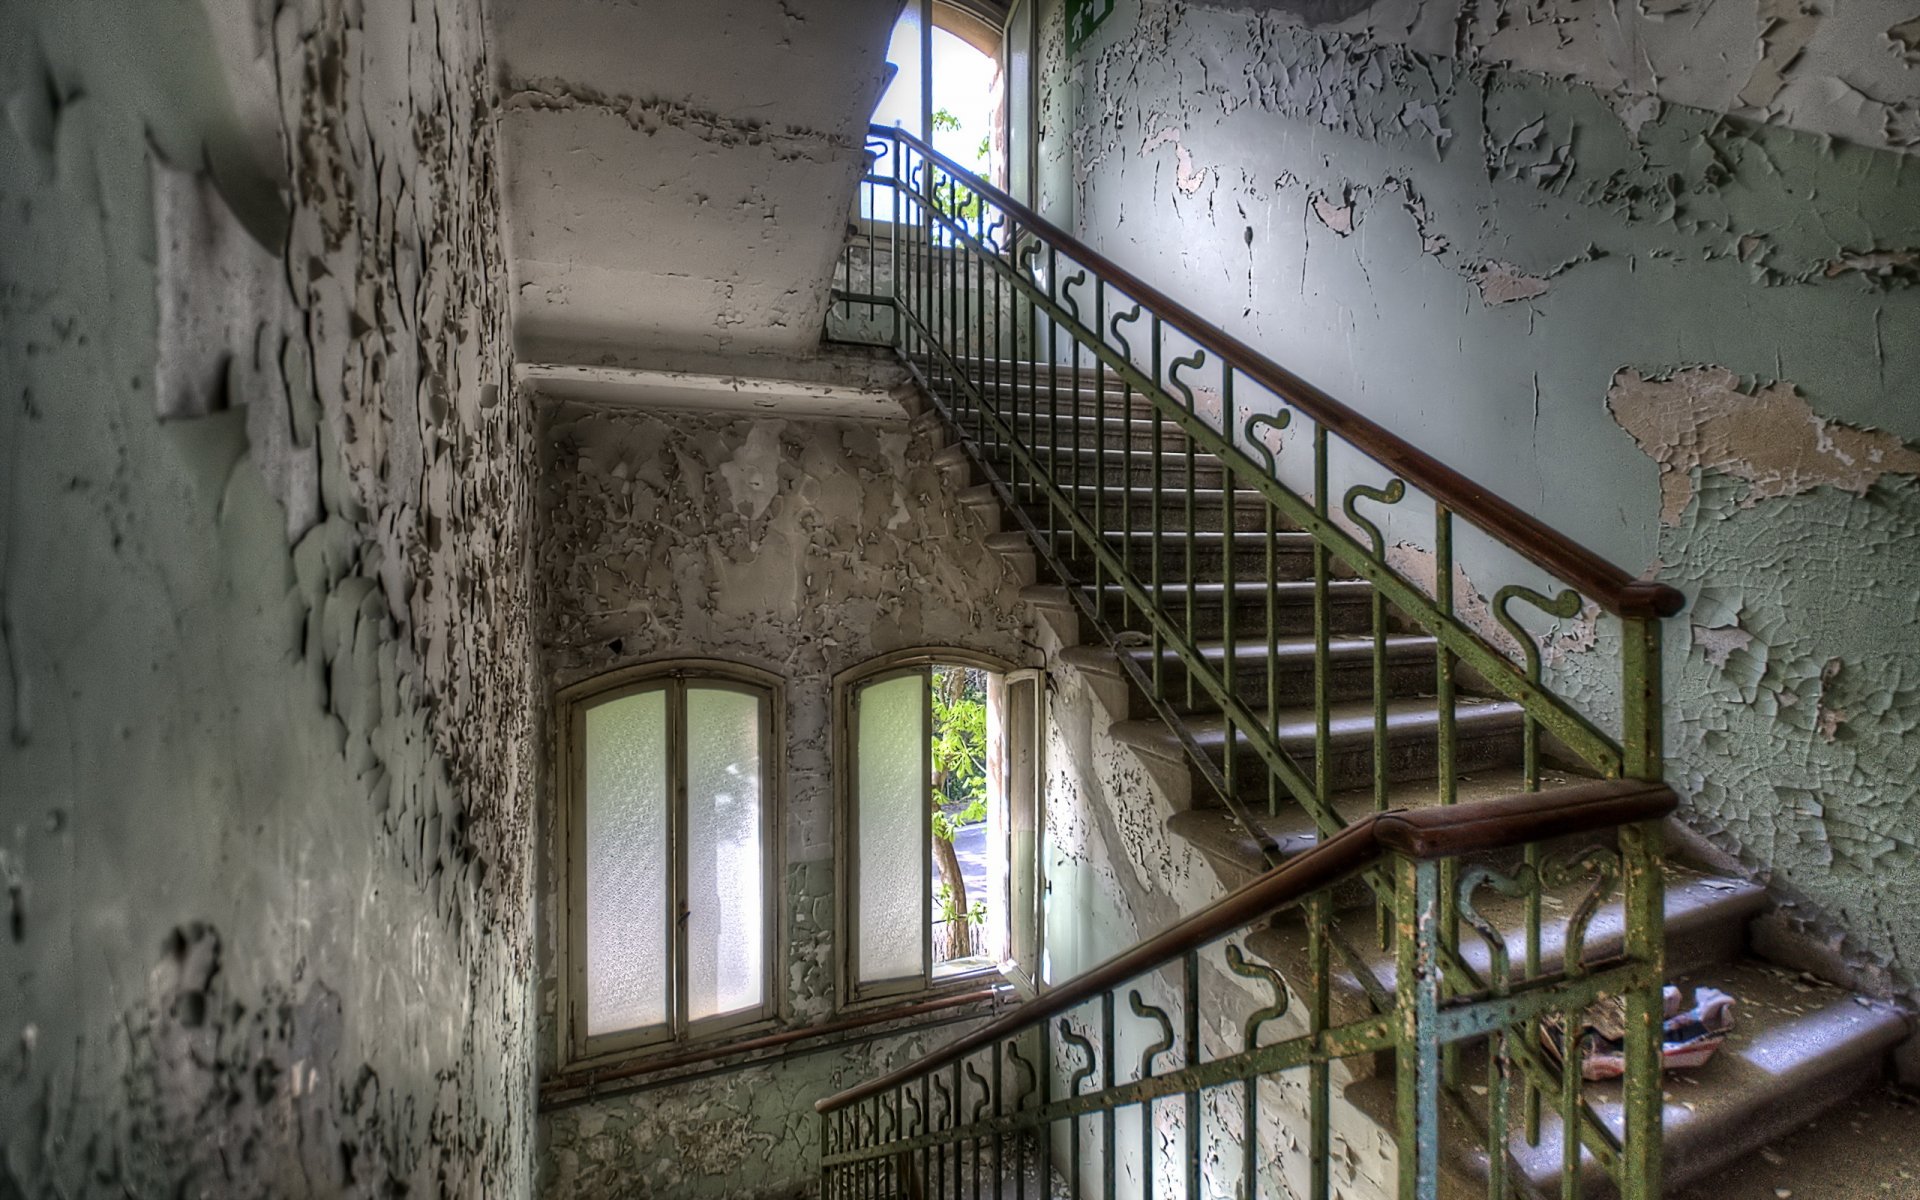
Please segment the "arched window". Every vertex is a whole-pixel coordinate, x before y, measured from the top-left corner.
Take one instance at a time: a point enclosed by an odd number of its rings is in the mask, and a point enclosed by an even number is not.
[[[893,32],[886,60],[895,70],[873,115],[875,125],[897,125],[925,137],[923,103],[933,116],[930,140],[937,150],[991,181],[1004,182],[1004,108],[1000,58],[1001,33],[997,23],[982,17],[982,8],[936,0],[931,6],[932,28],[924,26],[920,0],[908,0]],[[931,59],[931,75],[923,73],[923,54]],[[930,92],[923,92],[923,79],[931,82]],[[931,40],[923,47],[923,34]]]
[[[891,655],[850,671],[835,681],[839,754],[842,996],[853,1003],[918,991],[1003,968],[1030,980],[1037,942],[1038,910],[1034,878],[1034,835],[1038,825],[1040,676],[984,655],[929,648]]]
[[[627,669],[571,687],[558,698],[566,763],[561,813],[566,860],[565,968],[567,1044],[574,1060],[733,1029],[772,1016],[776,924],[778,679],[757,670],[720,662],[676,661]]]

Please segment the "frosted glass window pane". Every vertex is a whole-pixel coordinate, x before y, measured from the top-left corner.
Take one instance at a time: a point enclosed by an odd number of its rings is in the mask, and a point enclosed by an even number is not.
[[[690,1020],[761,1006],[765,997],[764,963],[767,903],[764,862],[760,699],[729,689],[695,687],[687,693],[687,893],[688,1015]]]
[[[924,721],[928,702],[924,677],[916,673],[868,685],[857,694],[856,793],[858,976],[863,981],[894,979],[923,973],[922,953],[927,909],[923,875],[927,852],[925,825],[930,815],[928,747]]]
[[[667,814],[668,794],[666,704],[664,691],[654,690],[595,705],[585,713],[585,799],[587,1026],[590,1036],[661,1024],[667,1020],[668,962],[666,936],[668,893]]]

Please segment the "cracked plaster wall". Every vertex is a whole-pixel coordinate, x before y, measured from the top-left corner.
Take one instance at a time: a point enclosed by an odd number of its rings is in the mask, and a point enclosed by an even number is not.
[[[1027,664],[1036,656],[1017,585],[929,457],[936,444],[925,422],[832,420],[717,413],[679,414],[567,402],[545,407],[538,572],[544,590],[542,646],[548,685],[558,688],[617,667],[659,658],[714,657],[754,665],[785,680],[785,840],[788,919],[780,974],[785,1027],[821,1023],[835,1014],[830,683],[834,674],[892,650],[952,645]],[[916,1055],[945,1033],[927,1032],[831,1047],[545,1113],[541,1191],[550,1196],[785,1196],[805,1191],[815,1179],[818,1132],[811,1102]],[[543,1054],[555,1053],[553,962],[548,956],[542,986]],[[551,857],[541,935],[550,947],[556,934]]]
[[[177,2],[133,9],[100,2],[0,7],[0,382],[0,724],[0,867],[10,912],[0,975],[0,1195],[513,1195],[529,1190],[533,1138],[528,840],[533,728],[526,529],[530,518],[531,422],[508,385],[487,50],[477,6],[450,0],[404,8],[302,0],[269,7]]]
[[[1841,947],[1866,981],[1908,990],[1920,961],[1914,882],[1920,659],[1920,518],[1911,381],[1920,369],[1920,293],[1913,268],[1920,241],[1911,117],[1920,101],[1910,6],[1644,5],[1631,15],[1579,3],[1463,5],[1399,0],[1307,8],[1294,2],[1125,0],[1074,59],[1056,41],[1043,78],[1071,98],[1071,124],[1041,129],[1049,155],[1067,160],[1074,227],[1093,244],[1301,374],[1632,571],[1656,572],[1688,592],[1689,611],[1668,625],[1669,765],[1691,821],[1741,853]],[[1617,633],[1586,618],[1549,649],[1550,671],[1599,718],[1612,716]],[[1465,546],[1461,561],[1478,592],[1548,581],[1486,546]],[[1421,513],[1388,535],[1417,544]]]

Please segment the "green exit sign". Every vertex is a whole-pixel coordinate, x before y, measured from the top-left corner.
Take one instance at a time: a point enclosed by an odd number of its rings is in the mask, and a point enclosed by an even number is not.
[[[1115,0],[1067,0],[1065,13],[1068,54],[1075,54],[1092,34],[1114,12]]]

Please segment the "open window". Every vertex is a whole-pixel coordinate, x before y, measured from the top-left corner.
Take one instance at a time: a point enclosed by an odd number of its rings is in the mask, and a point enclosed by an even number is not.
[[[908,0],[893,30],[887,54],[891,74],[872,118],[876,125],[897,126],[919,136],[962,167],[1000,186],[1006,183],[1006,111],[1001,64],[1002,34],[996,19],[988,20],[982,7],[939,0],[923,5],[921,0]],[[886,213],[867,211],[865,217],[885,219]]]
[[[729,664],[679,662],[624,671],[569,689],[560,700],[566,766],[562,812],[566,872],[564,1021],[571,1061],[721,1033],[772,1016],[778,892],[775,888],[777,683],[771,676]]]
[[[913,651],[860,668],[836,682],[840,730],[843,996],[854,1003],[929,989],[999,970],[1030,983],[1037,954],[1038,902],[1034,880],[1034,832],[1038,825],[1041,676],[963,651]]]

